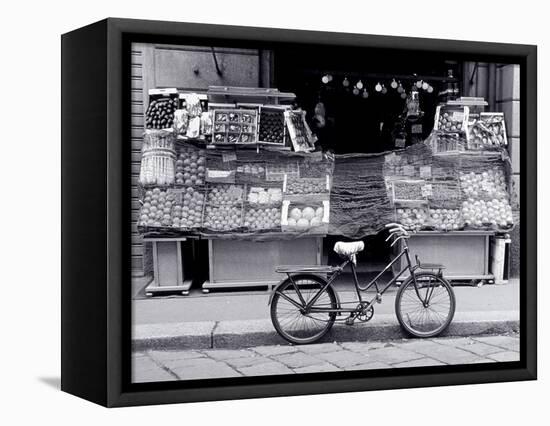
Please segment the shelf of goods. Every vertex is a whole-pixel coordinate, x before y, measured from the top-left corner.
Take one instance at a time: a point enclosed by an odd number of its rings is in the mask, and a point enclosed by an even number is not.
[[[300,239],[259,241],[212,239],[208,240],[209,258],[209,280],[204,283],[202,287],[205,293],[213,289],[244,287],[260,287],[267,286],[269,290],[283,278],[281,274],[275,273],[275,265],[321,265],[322,237],[305,237]]]
[[[408,244],[413,265],[417,255],[421,262],[437,263],[445,265],[444,277],[453,281],[476,281],[483,280],[490,281],[494,280],[494,276],[490,271],[490,239],[494,235],[494,231],[456,231],[450,232],[420,231],[411,235]],[[401,271],[406,265],[406,259],[402,258],[394,264],[394,273]],[[402,244],[395,244],[393,254],[397,255],[402,248]],[[408,277],[407,272],[401,277],[402,281]]]

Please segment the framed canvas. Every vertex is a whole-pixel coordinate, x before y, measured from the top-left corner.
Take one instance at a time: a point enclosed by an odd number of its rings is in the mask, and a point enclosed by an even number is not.
[[[536,164],[537,46],[119,19],[110,18],[62,35],[62,390],[108,407],[510,381],[536,379]]]

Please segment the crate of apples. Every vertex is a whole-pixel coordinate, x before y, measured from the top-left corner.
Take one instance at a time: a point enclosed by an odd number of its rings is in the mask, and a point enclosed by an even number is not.
[[[191,187],[189,187],[177,197],[172,207],[172,227],[180,229],[196,229],[201,227],[203,210],[205,198],[204,194]]]
[[[179,186],[204,186],[206,170],[206,161],[204,151],[191,147],[184,146],[179,151],[178,157],[176,161],[176,165],[175,184]]]
[[[429,208],[429,224],[435,229],[441,231],[453,231],[461,229],[464,225],[462,218],[460,209],[449,209]]]
[[[244,187],[239,185],[217,185],[210,188],[207,203],[205,209],[203,226],[207,229],[219,232],[224,232],[234,230],[242,227],[242,219]]]
[[[425,208],[421,207],[401,207],[396,209],[396,220],[403,225],[406,230],[416,231],[422,229],[426,227],[428,222],[428,213]]]
[[[251,231],[273,230],[279,228],[280,228],[281,220],[281,212],[280,208],[268,207],[266,208],[249,208],[245,214],[243,226]]]
[[[175,194],[159,188],[153,188],[145,192],[145,194],[140,212],[139,225],[143,227],[150,227],[154,228],[169,227],[172,225],[171,211],[175,200]]]

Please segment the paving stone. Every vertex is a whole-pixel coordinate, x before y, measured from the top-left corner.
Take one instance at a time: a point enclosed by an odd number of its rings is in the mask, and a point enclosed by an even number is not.
[[[469,344],[461,344],[455,347],[458,347],[469,352],[471,352],[477,355],[484,356],[495,353],[501,351],[501,349],[497,347],[480,342],[475,341]]]
[[[476,337],[475,340],[484,343],[496,346],[507,350],[514,351],[519,351],[519,337],[513,336],[506,336],[499,335],[495,336]]]
[[[448,345],[433,344],[433,346],[427,345],[423,347],[417,345],[414,350],[417,352],[440,361],[447,364],[469,364],[480,358],[480,356],[456,347]]]
[[[335,343],[319,343],[321,344],[302,345],[298,347],[298,350],[307,354],[311,354],[312,355],[322,353],[333,352],[337,351],[342,350],[341,346]]]
[[[205,355],[199,352],[195,351],[170,351],[149,351],[148,354],[150,357],[161,362],[169,360],[181,360],[188,359],[205,357]]]
[[[272,346],[260,346],[252,348],[255,351],[262,355],[267,356],[271,356],[289,353],[297,352],[299,350],[295,346],[287,345],[276,345]]]
[[[177,375],[182,380],[229,377],[236,377],[241,375],[239,372],[232,368],[222,361],[217,361],[207,358],[196,358],[173,364],[167,363],[167,367]]]
[[[250,356],[255,356],[254,352],[244,349],[227,350],[223,349],[213,349],[209,350],[205,350],[201,352],[211,358],[218,360],[226,360],[234,358],[240,358]]]
[[[272,357],[276,360],[282,363],[291,368],[297,368],[309,366],[319,364],[319,359],[309,355],[299,352],[289,354],[283,354],[278,356]]]
[[[494,359],[495,361],[502,362],[518,361],[520,360],[520,356],[519,352],[511,351],[503,351],[505,352],[500,352],[488,355],[488,358]]]
[[[359,370],[364,370],[383,369],[392,368],[390,365],[379,361],[372,361],[372,362],[361,364],[350,366],[345,368],[346,371]]]
[[[160,382],[180,380],[159,367],[158,369],[144,370],[139,370],[135,371],[132,375],[132,383],[143,383]]]
[[[294,371],[296,373],[309,373],[324,372],[341,371],[341,369],[335,366],[328,363],[321,363],[323,364],[319,364],[305,367],[295,368]]]
[[[255,356],[239,358],[231,358],[225,361],[228,364],[238,369],[242,367],[246,367],[264,363],[272,361],[270,359],[260,355]]]
[[[339,367],[343,368],[355,365],[364,363],[368,360],[368,356],[345,350],[341,350],[337,352],[321,353],[315,355],[316,357],[324,360]]]
[[[392,366],[396,368],[417,367],[432,366],[445,365],[445,364],[437,360],[430,358],[425,357],[427,358],[422,358],[393,364]]]
[[[425,357],[424,356],[415,352],[396,346],[391,347],[386,347],[378,349],[374,349],[368,352],[369,358],[376,361],[380,361],[388,364],[392,364],[404,362],[413,360]]]
[[[255,365],[241,368],[238,369],[243,375],[248,376],[273,375],[280,374],[291,374],[294,372],[289,368],[281,363],[273,361],[269,361]]]
[[[132,361],[132,382],[137,383],[160,381],[178,380],[176,379],[178,378],[171,374],[153,361],[147,357],[139,356],[141,357],[135,357]]]

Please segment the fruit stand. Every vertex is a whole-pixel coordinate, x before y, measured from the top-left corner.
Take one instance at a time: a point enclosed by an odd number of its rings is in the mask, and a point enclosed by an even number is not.
[[[509,195],[509,160],[506,153],[506,136],[502,116],[491,114],[470,116],[467,107],[456,105],[437,108],[434,130],[427,140],[394,151],[374,154],[336,154],[315,150],[315,138],[308,126],[305,112],[279,102],[293,99],[293,94],[281,94],[275,89],[236,89],[215,87],[208,97],[178,93],[174,90],[156,91],[147,112],[140,174],[141,204],[138,230],[153,247],[154,281],[147,289],[147,295],[175,290],[187,295],[191,283],[184,269],[182,243],[189,240],[208,240],[208,276],[201,284],[204,292],[221,288],[273,286],[281,277],[274,272],[277,265],[320,265],[329,247],[323,247],[323,238],[328,235],[357,240],[376,234],[389,222],[398,222],[415,233],[410,242],[411,252],[426,261],[447,265],[446,277],[458,280],[492,280],[489,265],[490,238],[496,234],[508,232],[513,226]]]

